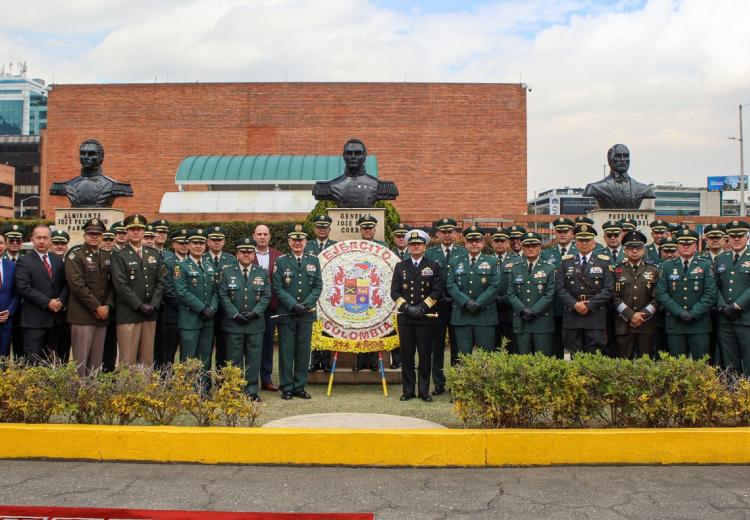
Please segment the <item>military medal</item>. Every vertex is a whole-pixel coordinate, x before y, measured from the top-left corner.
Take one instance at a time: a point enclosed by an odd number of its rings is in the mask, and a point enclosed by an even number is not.
[[[482,277],[480,281],[483,284],[485,284],[487,280],[485,277]]]

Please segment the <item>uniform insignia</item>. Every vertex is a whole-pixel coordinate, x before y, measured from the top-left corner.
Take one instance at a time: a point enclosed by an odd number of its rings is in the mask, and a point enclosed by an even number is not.
[[[455,272],[458,276],[459,275],[463,274],[465,271],[464,265],[465,264],[461,263],[456,267]]]
[[[75,259],[75,253],[71,253],[68,255],[68,259],[71,260]]]
[[[717,272],[721,273],[726,271],[726,266],[722,264],[717,266]],[[743,263],[743,267],[745,267],[744,265]]]
[[[652,281],[653,279],[653,273],[651,272],[644,272],[644,274],[643,276],[645,281]]]
[[[253,285],[261,286],[265,284],[264,283],[262,277],[255,277],[252,282]]]
[[[561,257],[562,260],[566,260],[574,258],[574,255],[568,254],[565,255]]]
[[[175,278],[179,278],[181,275],[180,267],[179,265],[175,265],[173,273],[174,277]]]
[[[306,267],[307,272],[316,272],[317,269],[315,265],[313,264],[307,264]]]
[[[750,267],[750,261],[746,261],[741,264],[741,267],[746,268]]]
[[[610,256],[602,254],[600,254],[596,257],[602,260],[608,261],[610,260]]]
[[[277,270],[278,265],[275,262],[273,269],[272,273],[273,272],[274,274]]]
[[[424,267],[426,268],[422,269],[421,274],[423,276],[432,276],[433,274],[433,270],[429,267]]]
[[[546,273],[543,271],[536,271],[533,276],[535,279],[538,278],[542,278],[546,277]],[[593,273],[593,268],[592,271]]]
[[[690,274],[701,274],[704,272],[703,268],[699,267],[697,267],[693,269]]]
[[[487,281],[488,280],[484,277],[483,276],[480,280],[481,285],[482,284],[485,284]]]
[[[14,224],[12,227],[13,232],[14,231],[18,231],[19,229],[18,225]]]
[[[152,256],[149,256],[148,259],[148,263],[152,264],[157,262],[156,258]]]
[[[488,262],[484,261],[478,266],[478,269],[490,269],[490,265]]]
[[[515,283],[520,284],[524,282],[523,277],[519,275],[518,277],[517,275],[514,281]]]
[[[513,267],[514,263],[510,262],[512,263],[509,263],[505,264],[505,268],[509,268],[508,269]]]
[[[161,274],[162,277],[166,276],[168,271],[167,267],[166,265],[162,265]]]
[[[302,230],[302,226],[300,224],[296,224],[294,230],[297,232],[301,232]]]

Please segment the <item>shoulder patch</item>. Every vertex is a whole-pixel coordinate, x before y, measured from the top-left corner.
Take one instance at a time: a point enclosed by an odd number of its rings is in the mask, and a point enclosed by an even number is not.
[[[174,278],[178,278],[181,276],[181,272],[180,265],[178,264],[176,264],[173,271]]]

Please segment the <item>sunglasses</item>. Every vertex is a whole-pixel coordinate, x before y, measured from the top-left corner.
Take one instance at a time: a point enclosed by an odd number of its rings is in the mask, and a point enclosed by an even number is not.
[[[115,240],[112,238],[103,238],[103,241],[108,242],[112,242]]]
[[[620,233],[618,232],[614,232],[616,233],[606,233],[605,236],[609,238],[616,238],[620,236]]]
[[[469,238],[465,241],[472,243],[477,243],[482,241],[484,239],[480,238]]]
[[[10,238],[9,237],[8,242],[13,243],[22,243],[22,239],[18,238]]]

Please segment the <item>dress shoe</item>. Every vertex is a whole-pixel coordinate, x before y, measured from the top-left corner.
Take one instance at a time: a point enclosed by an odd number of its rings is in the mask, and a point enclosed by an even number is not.
[[[323,372],[329,373],[331,370],[331,365],[326,363],[322,364],[322,366]]]
[[[308,400],[306,399],[311,399],[311,395],[308,393],[303,389],[299,390],[292,393],[293,396],[298,398]]]
[[[441,395],[445,393],[445,388],[442,386],[436,386],[431,392],[433,396],[436,396]]]
[[[290,400],[294,397],[293,396],[292,392],[282,392],[281,397],[282,399],[286,400]]]
[[[274,392],[279,390],[277,386],[273,385],[273,383],[269,381],[265,382],[262,382],[261,387],[262,390]]]
[[[400,396],[400,401],[407,401],[415,398],[415,395],[411,394],[404,394]]]
[[[368,367],[364,366],[356,366],[351,369],[355,372],[358,372],[363,370]]]
[[[429,394],[425,394],[420,396],[420,399],[425,402],[431,402],[433,401],[431,396]]]
[[[257,403],[262,401],[258,394],[254,393],[250,394],[249,393],[248,397],[250,400],[251,401]]]
[[[390,366],[391,369],[400,369],[401,367],[401,363],[399,362],[397,363],[392,363]]]
[[[378,364],[374,363],[373,363],[369,365],[369,369],[374,372],[379,370],[379,368]]]
[[[308,370],[310,372],[314,372],[320,370],[321,370],[322,367],[321,367],[320,363],[313,363],[309,365]]]

